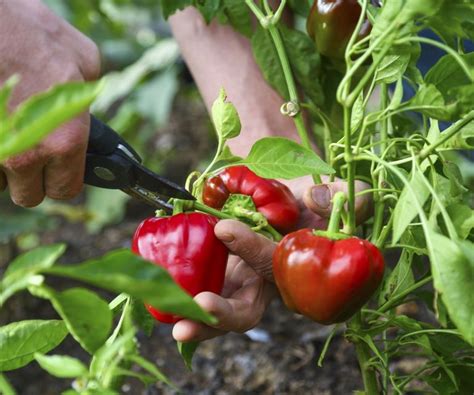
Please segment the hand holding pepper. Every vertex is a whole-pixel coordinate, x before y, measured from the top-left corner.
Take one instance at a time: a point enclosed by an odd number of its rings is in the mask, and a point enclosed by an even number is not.
[[[224,243],[231,253],[227,267],[224,289],[221,296],[208,292],[204,292],[195,296],[195,301],[205,310],[210,312],[219,320],[219,324],[212,327],[193,321],[185,319],[176,323],[173,329],[173,335],[176,340],[184,342],[205,340],[231,332],[244,332],[256,326],[260,321],[266,308],[270,302],[278,293],[274,284],[272,268],[272,256],[277,244],[270,240],[254,232],[243,223],[231,220],[222,220],[215,226],[215,234]],[[336,191],[346,191],[346,183],[342,181],[337,181],[316,186],[307,178],[307,183],[298,179],[298,189],[294,188],[295,195],[300,197],[299,203],[303,211],[303,220],[306,226],[321,228],[325,226],[331,211],[330,201]],[[370,200],[364,195],[356,200],[359,220],[365,219],[370,212]],[[328,189],[323,194],[313,193],[315,188]],[[365,184],[361,183],[358,188],[363,189]]]

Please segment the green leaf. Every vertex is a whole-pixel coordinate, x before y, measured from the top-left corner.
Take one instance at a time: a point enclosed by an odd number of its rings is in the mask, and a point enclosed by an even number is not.
[[[289,0],[288,3],[289,7],[297,14],[303,17],[307,17],[309,15],[310,7],[310,2],[307,0]]]
[[[63,321],[57,320],[24,320],[26,321],[15,322],[0,328],[0,343],[2,351],[0,355],[0,371],[7,371],[17,369],[26,365],[34,359],[34,354],[38,352],[42,353],[46,353],[58,346],[68,334],[66,326]]]
[[[311,150],[306,148],[291,140],[279,137],[267,137],[259,140],[253,145],[248,156],[239,163],[247,166],[261,177],[268,178],[277,178],[290,179],[313,174],[331,174],[335,171],[327,164],[315,153]]]
[[[83,281],[105,289],[120,293],[124,292],[131,296],[146,302],[161,311],[170,313],[211,324],[216,322],[215,318],[200,308],[189,295],[178,286],[164,268],[147,261],[127,250],[119,250],[106,255],[104,257],[73,266],[58,266],[45,270],[50,274],[68,277]]]
[[[382,83],[389,84],[394,82],[398,80],[402,77],[406,70],[409,64],[410,60],[410,55],[405,53],[400,55],[396,54],[384,57],[381,63],[378,67],[376,73],[376,83]]]
[[[429,197],[429,191],[423,180],[424,175],[417,169],[413,169],[411,180],[409,181],[411,189],[415,192],[416,196],[411,192],[409,187],[405,186],[396,205],[393,213],[394,219],[393,226],[392,243],[396,244],[408,226],[418,214],[416,205],[413,201],[417,200],[422,207]]]
[[[430,259],[435,288],[439,292],[452,320],[455,324],[467,342],[474,346],[474,318],[472,314],[474,310],[474,295],[471,291],[474,275],[474,244],[467,241],[455,241],[432,231],[426,235],[430,253]]]
[[[14,75],[8,79],[3,85],[0,89],[0,145],[5,137],[6,130],[4,130],[5,126],[8,116],[8,103],[14,88],[19,81],[18,75]]]
[[[456,103],[447,104],[441,92],[434,85],[430,84],[428,85],[422,85],[414,97],[409,102],[410,108],[413,107],[413,109],[435,119],[448,120],[452,118],[456,110]]]
[[[66,84],[56,86],[46,92],[35,95],[23,102],[11,116],[8,121],[10,129],[8,133],[8,137],[0,146],[0,161],[29,149],[38,143],[47,135],[66,122],[77,116],[89,107],[97,95],[101,87],[100,83],[71,82]]]
[[[53,376],[60,378],[76,378],[85,376],[88,374],[88,370],[86,366],[79,360],[75,358],[65,355],[44,355],[39,353],[35,353],[34,356],[35,359],[41,367]]]
[[[450,0],[444,2],[444,4],[438,13],[438,14],[431,18],[429,22],[436,32],[440,34],[446,41],[454,43],[457,38],[460,37],[474,39],[474,33],[472,30],[472,21],[474,21],[474,4],[469,0]]]
[[[463,204],[453,204],[445,208],[447,211],[460,238],[465,240],[471,233],[471,232],[474,227],[474,210],[468,206]]]
[[[289,94],[282,68],[279,60],[278,55],[268,30],[259,27],[254,33],[251,39],[252,52],[257,63],[265,79],[279,94],[284,100],[289,100]]]
[[[222,7],[223,7],[220,20],[225,23],[230,24],[236,31],[249,38],[252,34],[252,21],[250,11],[248,7],[243,0],[222,0]]]
[[[150,373],[154,378],[154,379],[165,383],[176,389],[178,388],[152,363],[139,355],[133,355],[130,359],[135,363],[137,364]]]
[[[166,19],[177,11],[182,10],[187,7],[193,5],[193,0],[160,0],[163,17]]]
[[[195,0],[195,5],[202,15],[208,25],[217,14],[219,10],[221,0],[197,0],[196,2]]]
[[[200,343],[198,342],[188,342],[184,343],[178,341],[177,344],[178,350],[183,359],[184,362],[187,368],[191,371],[192,369],[192,359],[196,350]]]
[[[129,195],[119,192],[121,191],[92,187],[88,187],[87,190],[85,206],[89,215],[86,222],[87,231],[94,234],[100,232],[104,226],[118,223],[122,221],[125,214],[125,207],[130,198]]]
[[[78,288],[74,288],[61,292],[56,292],[44,288],[39,291],[42,295],[50,300],[55,309],[64,321],[69,331],[76,341],[87,351],[92,354],[104,344],[110,333],[112,326],[112,312],[109,308],[108,303],[93,292],[86,289]]]
[[[218,98],[214,102],[212,106],[212,117],[215,128],[221,142],[236,137],[240,134],[241,126],[240,120],[237,112],[233,104],[225,101],[227,97],[224,89],[221,88]]]
[[[10,297],[14,294],[26,288],[31,285],[37,284],[42,282],[42,276],[36,275],[42,270],[51,267],[56,261],[65,251],[65,245],[60,244],[55,245],[40,247],[21,255],[12,262],[8,267],[0,284],[0,306]]]

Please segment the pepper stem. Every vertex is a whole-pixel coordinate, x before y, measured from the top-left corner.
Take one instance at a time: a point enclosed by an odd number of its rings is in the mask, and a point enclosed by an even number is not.
[[[344,209],[344,205],[346,201],[346,195],[342,192],[337,192],[332,199],[333,207],[330,218],[327,230],[328,233],[337,233],[339,230],[340,221],[341,215]]]

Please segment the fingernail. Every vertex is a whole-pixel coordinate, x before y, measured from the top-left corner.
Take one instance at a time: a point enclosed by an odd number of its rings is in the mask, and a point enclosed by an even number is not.
[[[313,187],[311,191],[311,195],[312,199],[321,209],[328,209],[331,203],[331,193],[327,185],[323,185],[318,185]]]
[[[231,242],[235,240],[234,235],[233,235],[229,233],[225,233],[221,235],[220,234],[218,238],[222,241],[225,242]]]

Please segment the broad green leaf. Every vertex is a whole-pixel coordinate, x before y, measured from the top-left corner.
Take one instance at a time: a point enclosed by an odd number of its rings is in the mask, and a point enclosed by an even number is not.
[[[472,313],[474,310],[474,295],[471,291],[474,277],[474,244],[467,241],[454,241],[440,234],[431,231],[427,234],[425,233],[430,252],[430,259],[435,288],[440,294],[447,308],[451,318],[467,342],[474,346],[474,317]]]
[[[30,98],[19,105],[17,109],[10,117],[8,121],[10,129],[8,137],[0,146],[0,161],[29,149],[41,141],[47,134],[52,132],[61,125],[82,113],[88,108],[98,94],[102,84],[98,83],[71,82],[66,84],[56,86],[46,92],[35,95]]]
[[[215,129],[221,142],[236,137],[240,134],[241,126],[240,120],[237,112],[233,104],[226,101],[227,96],[224,89],[221,88],[218,98],[214,102],[212,106],[212,117]]]
[[[307,17],[309,13],[310,9],[310,2],[307,0],[289,0],[288,3],[289,6],[294,12],[303,17]]]
[[[76,378],[85,376],[88,374],[88,370],[86,366],[79,360],[75,358],[65,355],[44,355],[39,353],[35,353],[34,358],[43,369],[53,376],[60,378]]]
[[[131,296],[146,302],[161,311],[168,312],[207,323],[215,323],[215,318],[205,312],[193,301],[192,297],[179,287],[164,268],[147,261],[127,250],[120,250],[108,254],[101,258],[88,261],[79,265],[59,266],[45,270],[50,274],[68,277],[83,281],[105,289],[120,293],[124,292]]]
[[[397,55],[395,54],[384,57],[381,63],[378,67],[376,73],[376,83],[382,83],[389,84],[394,82],[398,80],[402,77],[406,70],[410,61],[410,54],[405,54]]]
[[[0,328],[0,347],[2,351],[0,354],[0,371],[7,371],[17,369],[26,365],[34,359],[34,354],[38,352],[41,353],[46,353],[58,346],[68,334],[66,326],[63,321],[57,320],[27,320],[9,324]]]
[[[92,354],[105,343],[110,333],[112,326],[112,312],[109,308],[108,303],[93,292],[86,289],[78,288],[73,288],[62,292],[46,291],[44,294],[51,302],[55,309],[64,321],[71,335],[78,341],[85,350]]]
[[[451,119],[456,110],[456,103],[446,103],[442,94],[434,85],[430,84],[431,85],[422,85],[416,94],[409,102],[410,107],[430,117],[437,119],[447,120]]]
[[[181,342],[177,342],[177,344],[178,350],[181,355],[186,366],[189,370],[192,370],[192,359],[196,350],[200,343],[198,342],[187,342],[185,343]]]
[[[307,175],[316,174],[331,174],[335,171],[327,164],[315,153],[311,150],[306,148],[291,140],[279,137],[267,137],[259,140],[253,145],[247,158],[243,159],[240,163],[245,165],[260,176],[266,178],[276,178],[291,179]]]
[[[223,8],[220,14],[220,19],[222,23],[226,23],[230,25],[237,31],[246,37],[250,37],[252,34],[252,20],[250,11],[248,7],[243,0],[222,0],[222,6]]]
[[[55,245],[42,246],[27,252],[21,255],[10,264],[4,274],[3,280],[7,283],[17,276],[24,276],[30,273],[36,274],[41,270],[52,266],[57,260],[66,250],[66,245],[62,244],[53,244]]]
[[[200,0],[199,1],[195,1],[195,5],[202,15],[208,25],[217,14],[220,6],[221,0],[208,0],[204,1]]]
[[[402,100],[404,91],[403,84],[403,80],[401,77],[396,83],[395,88],[388,106],[387,109],[392,110],[393,110],[399,107]]]
[[[404,315],[398,315],[391,321],[393,325],[402,329],[408,334],[422,330],[423,328],[420,323],[416,320],[411,318]],[[415,334],[412,336],[404,337],[402,343],[412,343],[416,344],[420,346],[429,352],[431,352],[431,345],[429,337],[425,334]]]
[[[363,105],[364,99],[363,91],[361,93],[356,100],[353,106],[351,114],[351,125],[352,133],[353,133],[358,130],[361,125],[364,118],[364,115],[365,109]]]
[[[43,281],[43,277],[37,275],[38,272],[53,265],[56,261],[65,251],[65,245],[61,244],[40,247],[21,255],[12,262],[8,267],[0,284],[0,306],[10,297],[17,292],[25,289],[32,285],[40,285]]]
[[[460,238],[465,239],[470,235],[474,226],[474,210],[468,206],[463,204],[454,204],[446,207],[446,209]]]
[[[474,21],[474,5],[471,0],[446,0],[438,14],[431,18],[429,22],[436,32],[444,38],[446,42],[454,42],[459,37],[474,39],[474,33],[472,30],[472,21]]]
[[[442,144],[441,148],[456,149],[474,149],[474,121],[471,121],[462,127],[459,132]],[[448,129],[447,129],[440,134],[439,138],[443,138]]]

